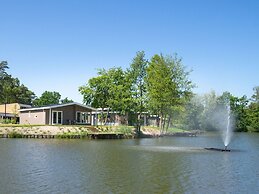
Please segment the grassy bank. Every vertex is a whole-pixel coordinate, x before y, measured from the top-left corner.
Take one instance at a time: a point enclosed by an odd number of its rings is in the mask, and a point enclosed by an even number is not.
[[[137,136],[134,126],[97,126],[75,125],[30,125],[8,124],[0,124],[0,135],[3,137],[19,138],[22,137],[38,137],[42,138],[47,136],[53,138],[51,137],[60,138],[81,138],[102,136],[104,137],[109,135],[113,136],[118,135],[122,136],[126,138],[133,138]],[[159,127],[154,127],[146,126],[141,128],[141,133],[139,137],[156,137],[161,136]],[[191,132],[179,128],[170,128],[162,135],[168,134],[172,135],[177,134],[186,134]]]
[[[0,136],[3,137],[18,138],[25,137],[46,138],[44,137],[67,138],[83,138],[92,137],[96,138],[101,137],[107,137],[109,136],[114,137],[117,135],[122,136],[126,138],[130,138],[134,137],[134,131],[133,127],[123,126],[96,126],[74,125],[54,125],[56,126],[48,125],[29,125],[7,124],[0,124]]]

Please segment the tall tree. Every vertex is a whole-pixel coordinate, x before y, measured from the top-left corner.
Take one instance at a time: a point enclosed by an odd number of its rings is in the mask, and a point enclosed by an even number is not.
[[[59,104],[61,96],[58,92],[45,91],[39,98],[37,98],[33,101],[33,105],[36,106],[44,106],[48,105]]]
[[[172,112],[179,106],[183,105],[186,99],[188,99],[191,95],[191,90],[193,86],[192,82],[188,78],[189,72],[187,72],[182,64],[181,59],[178,59],[176,55],[174,58],[170,56],[165,57],[162,55],[154,55],[151,60],[147,69],[147,87],[149,104],[151,109],[155,112],[160,115],[160,128],[162,133],[165,129],[166,119],[171,122],[172,116]]]
[[[248,124],[247,129],[250,131],[259,132],[259,86],[253,88],[254,92],[254,93],[251,98],[252,101],[249,106],[247,110],[247,120]]]
[[[108,107],[108,100],[111,96],[110,95],[109,87],[110,89],[109,83],[110,85],[110,79],[106,71],[107,70],[102,69],[100,70],[98,70],[97,77],[96,77],[89,79],[87,84],[79,87],[79,91],[83,96],[83,102],[86,104],[96,108],[101,108],[103,109]]]
[[[258,104],[259,104],[259,86],[257,86],[253,88],[254,92],[254,95],[253,93],[251,100],[252,98],[252,101]]]
[[[8,69],[8,63],[5,61],[1,62],[0,65],[0,103],[16,103],[31,104],[33,99],[35,98],[35,94],[26,87],[25,85],[21,84],[19,79],[18,78],[14,78],[6,72],[6,69]]]
[[[7,82],[6,83],[6,78],[8,74],[6,73],[6,69],[10,68],[8,66],[8,65],[7,61],[3,61],[1,62],[0,63],[0,103],[6,103],[6,95],[7,87],[5,86]]]
[[[3,61],[1,62],[0,63],[0,80],[4,75],[8,74],[6,72],[6,69],[9,69],[7,61]]]
[[[83,102],[97,108],[108,108],[121,114],[127,114],[132,106],[131,104],[130,82],[129,78],[124,71],[120,68],[112,68],[108,70],[99,70],[98,76],[93,78],[89,80],[87,84],[79,88],[80,93],[83,95]]]
[[[137,52],[136,57],[134,57],[129,69],[128,74],[129,77],[132,83],[131,88],[133,104],[134,104],[133,108],[134,110],[133,111],[138,114],[137,123],[137,132],[140,133],[141,122],[142,124],[141,118],[143,111],[145,111],[147,101],[146,94],[146,85],[145,81],[147,73],[146,72],[148,61],[149,60],[145,59],[145,55],[144,51],[139,51],[141,52]]]
[[[230,100],[231,110],[234,115],[235,119],[235,121],[234,126],[236,131],[245,131],[245,133],[248,129],[247,130],[248,123],[247,116],[247,110],[248,102],[249,102],[246,96],[245,95],[241,97],[239,97],[241,98],[232,96]]]

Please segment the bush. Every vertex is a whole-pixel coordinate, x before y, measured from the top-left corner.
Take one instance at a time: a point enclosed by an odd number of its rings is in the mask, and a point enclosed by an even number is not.
[[[60,134],[57,135],[57,138],[66,139],[73,139],[77,137],[84,138],[89,134],[85,131],[83,132],[67,132]]]
[[[22,138],[22,134],[17,133],[17,132],[14,131],[8,134],[9,138]]]
[[[121,125],[123,126],[119,126],[116,131],[120,133],[123,133],[125,135],[131,135],[132,133],[132,127],[128,126]]]

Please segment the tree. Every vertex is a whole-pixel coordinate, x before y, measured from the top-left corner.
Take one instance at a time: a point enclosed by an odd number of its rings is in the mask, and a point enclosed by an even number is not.
[[[254,92],[251,99],[252,101],[248,107],[247,112],[247,121],[248,125],[247,127],[248,131],[252,131],[259,132],[259,86],[253,88]]]
[[[59,104],[61,96],[59,93],[54,91],[55,92],[46,91],[40,96],[42,97],[37,98],[33,101],[33,105],[36,106],[44,106],[48,105]]]
[[[185,110],[184,125],[187,129],[192,130],[202,130],[202,114],[204,110],[204,107],[202,103],[202,99],[200,96],[196,95],[194,95],[190,101],[186,103]]]
[[[236,131],[247,131],[248,122],[247,117],[248,116],[247,113],[248,100],[246,96],[245,95],[241,97],[240,98],[232,96],[230,99],[231,112],[232,112],[235,118],[234,126]]]
[[[68,97],[67,97],[63,99],[61,99],[61,104],[73,103],[72,102],[74,101],[70,99],[68,99]]]
[[[139,51],[141,52],[137,52],[136,56],[133,60],[130,66],[130,68],[128,72],[128,75],[130,79],[132,84],[131,85],[132,98],[134,106],[133,105],[134,112],[138,114],[137,123],[137,132],[140,133],[141,121],[141,116],[146,107],[145,106],[147,102],[146,93],[146,85],[145,81],[146,77],[146,70],[148,62],[149,61],[145,59],[145,55],[144,51]]]
[[[0,62],[0,79],[2,79],[6,74],[7,76],[6,69],[9,69],[7,61],[4,61]]]
[[[259,102],[259,86],[257,86],[253,88],[254,92],[254,94],[253,94],[251,99],[252,99],[253,102],[258,104]]]
[[[148,93],[149,106],[153,112],[157,113],[160,117],[160,128],[162,133],[165,129],[166,119],[168,119],[168,125],[172,118],[173,112],[176,108],[184,104],[188,98],[192,95],[191,90],[194,87],[192,83],[188,78],[189,72],[185,71],[185,67],[182,64],[181,59],[178,58],[176,54],[174,58],[170,56],[165,57],[162,55],[154,55],[151,60],[147,69],[147,89]]]
[[[31,104],[33,99],[35,98],[35,96],[33,92],[28,89],[25,85],[21,84],[20,85],[20,80],[18,78],[14,78],[6,72],[6,69],[8,69],[8,63],[5,61],[1,62],[0,65],[0,103],[14,103]]]
[[[10,68],[8,66],[8,65],[7,61],[4,61],[0,62],[0,103],[6,103],[6,77],[8,74],[6,73],[6,69]]]
[[[96,108],[100,108],[104,109],[104,108],[108,107],[108,99],[110,98],[109,94],[109,78],[105,70],[103,68],[102,70],[98,70],[98,76],[90,79],[89,80],[87,84],[79,87],[79,91],[83,96],[83,102],[86,104]]]
[[[124,115],[128,113],[132,107],[131,104],[132,100],[130,90],[130,83],[129,76],[120,68],[112,68],[108,70],[103,69],[98,71],[98,76],[90,79],[87,84],[79,88],[80,93],[83,95],[83,99],[84,103],[97,108],[102,108],[102,117],[106,123],[107,115],[105,119],[103,112],[104,108],[108,108],[119,113]]]

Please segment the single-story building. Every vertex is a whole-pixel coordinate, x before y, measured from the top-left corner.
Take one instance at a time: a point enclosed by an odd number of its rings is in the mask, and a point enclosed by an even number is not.
[[[137,114],[131,115],[132,116],[126,115],[121,115],[117,112],[116,111],[112,111],[108,108],[97,108],[97,112],[93,112],[93,116],[95,116],[94,120],[96,125],[110,125],[114,126],[125,125],[135,125],[136,123],[135,124],[137,118]],[[143,126],[158,126],[159,122],[159,117],[156,115],[152,115],[147,112],[143,112],[141,116],[142,123],[140,124]],[[102,115],[103,113],[103,117],[102,119]]]
[[[11,120],[12,119],[16,119],[17,122],[19,122],[19,112],[18,110],[26,108],[30,108],[32,106],[30,105],[23,104],[17,103],[11,103],[9,104],[0,104],[0,123],[1,121],[2,120],[7,119]]]
[[[20,112],[20,124],[27,124],[54,125],[61,124],[59,125],[66,124],[84,124],[91,125],[94,123],[92,113],[92,112],[97,110],[93,108],[79,103],[73,102],[72,103],[53,105],[52,105],[41,107],[28,108],[19,110]]]

